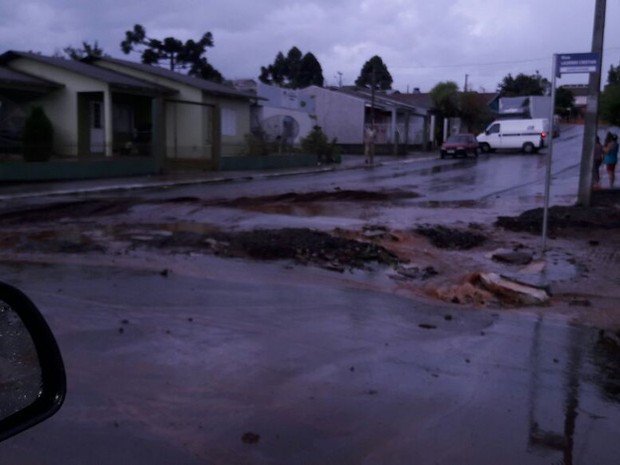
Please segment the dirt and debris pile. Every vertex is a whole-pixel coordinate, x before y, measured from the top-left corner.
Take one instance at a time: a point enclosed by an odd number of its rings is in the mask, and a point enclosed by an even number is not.
[[[480,233],[457,229],[450,228],[438,225],[434,226],[425,225],[415,229],[415,232],[429,238],[432,244],[436,247],[444,249],[467,250],[481,245],[486,241],[486,237]]]
[[[577,206],[555,206],[548,209],[548,230],[555,233],[563,229],[574,228],[584,228],[613,229],[620,228],[620,209],[612,205],[603,204],[589,207]],[[528,210],[515,217],[499,216],[495,224],[508,230],[518,232],[523,231],[538,234],[542,232],[543,212],[542,208]]]
[[[493,293],[504,305],[542,305],[548,303],[550,296],[547,290],[543,288],[537,287],[510,277],[501,275],[496,273],[479,273],[477,280],[479,285]]]
[[[379,245],[372,243],[359,241],[333,236],[325,232],[317,231],[304,228],[286,228],[284,229],[268,229],[229,233],[219,232],[211,235],[220,254],[232,256],[244,256],[264,260],[293,259],[301,263],[312,263],[319,264],[328,268],[342,271],[346,268],[364,268],[366,264],[373,262],[392,266],[401,262],[398,256]]]
[[[432,266],[426,266],[422,267],[413,265],[400,265],[395,268],[395,274],[391,276],[391,278],[399,281],[412,280],[427,280],[432,278],[438,275],[439,271]]]
[[[302,193],[292,192],[272,196],[252,197],[241,197],[230,200],[218,200],[211,202],[214,204],[223,204],[236,207],[248,207],[259,206],[271,203],[297,203],[349,201],[381,202],[394,201],[404,199],[410,199],[419,197],[418,193],[397,189],[377,191],[363,190],[355,190],[335,188],[333,191],[322,191]]]
[[[41,223],[58,221],[64,218],[79,218],[109,216],[127,212],[133,205],[135,201],[129,200],[116,200],[112,201],[104,200],[80,200],[33,206],[10,209],[0,212],[0,221],[3,225],[12,224]]]

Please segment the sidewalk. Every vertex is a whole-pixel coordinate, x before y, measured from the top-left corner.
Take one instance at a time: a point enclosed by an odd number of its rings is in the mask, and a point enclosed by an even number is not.
[[[210,183],[216,183],[229,182],[242,179],[252,179],[300,175],[343,170],[367,168],[369,166],[364,163],[364,157],[360,155],[343,155],[341,164],[327,165],[319,165],[312,167],[293,168],[253,171],[218,171],[184,172],[144,176],[66,181],[13,183],[0,187],[0,201],[14,199],[101,192],[119,190],[126,190]],[[433,152],[412,152],[403,156],[375,156],[375,167],[393,163],[406,163],[437,158],[437,154]]]

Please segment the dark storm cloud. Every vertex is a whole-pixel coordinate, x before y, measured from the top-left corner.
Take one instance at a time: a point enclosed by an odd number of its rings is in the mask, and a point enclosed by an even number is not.
[[[503,0],[439,0],[435,1],[387,0],[342,1],[324,0],[305,1],[269,0],[251,2],[246,0],[182,0],[175,2],[155,0],[144,4],[117,0],[94,2],[71,0],[5,2],[0,8],[0,41],[5,49],[30,50],[52,54],[69,45],[79,46],[82,41],[97,42],[109,55],[123,57],[119,45],[126,31],[138,23],[145,27],[149,35],[159,38],[173,36],[181,39],[198,38],[206,31],[213,32],[215,46],[207,52],[208,60],[228,78],[256,78],[262,65],[269,65],[280,50],[285,53],[293,46],[317,55],[328,83],[335,84],[340,73],[345,84],[352,84],[366,60],[375,55],[381,56],[393,76],[395,88],[420,87],[426,91],[439,81],[452,80],[462,86],[466,73],[471,86],[492,91],[506,74],[533,73],[537,70],[549,78],[552,53],[588,51],[591,43],[594,3],[577,0],[553,1],[525,0],[518,2]],[[611,18],[619,17],[618,5],[608,1],[607,13],[608,25],[604,70],[620,61],[620,42],[612,32]]]

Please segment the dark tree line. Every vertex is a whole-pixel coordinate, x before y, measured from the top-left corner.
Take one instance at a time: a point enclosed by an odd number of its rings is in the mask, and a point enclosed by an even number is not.
[[[103,50],[99,46],[97,40],[92,45],[84,40],[82,43],[82,47],[73,47],[69,46],[64,48],[63,51],[67,56],[74,60],[80,60],[86,57],[90,56],[99,57],[103,56]]]
[[[609,123],[615,126],[620,126],[620,64],[616,66],[611,65],[608,74],[607,83],[601,96],[600,109],[600,116]]]
[[[126,31],[125,39],[121,43],[121,49],[126,55],[135,50],[140,53],[143,64],[157,65],[162,62],[166,63],[170,70],[188,70],[188,74],[216,82],[223,82],[223,75],[213,67],[204,56],[208,47],[214,47],[212,32],[207,32],[197,41],[190,39],[184,42],[173,37],[167,37],[162,40],[148,37],[145,28],[137,23],[132,30]]]
[[[374,87],[377,90],[390,90],[393,82],[391,74],[389,72],[387,67],[381,58],[375,55],[364,64],[358,77],[355,82],[356,86],[368,88]]]
[[[303,88],[313,85],[322,87],[324,84],[324,79],[321,65],[313,54],[309,52],[304,55],[297,47],[293,46],[288,52],[286,56],[279,51],[273,63],[267,66],[262,66],[260,71],[259,80],[266,84],[292,88]]]
[[[551,87],[551,82],[537,72],[533,75],[528,75],[521,73],[514,77],[509,73],[499,85],[497,90],[501,97],[531,96],[539,96],[548,95]]]
[[[137,23],[132,29],[125,32],[125,38],[119,45],[124,54],[135,52],[139,54],[143,63],[151,65],[163,65],[174,71],[186,71],[190,75],[217,82],[224,82],[222,74],[210,64],[205,56],[207,49],[214,46],[213,36],[211,32],[207,32],[198,40],[191,39],[183,41],[171,36],[161,39],[148,36],[145,28]],[[303,53],[294,45],[285,56],[280,50],[276,56],[273,63],[266,66],[261,66],[259,80],[266,84],[297,89],[314,85],[322,87],[325,83],[322,67],[315,55],[311,52]],[[390,90],[393,79],[382,59],[375,55],[364,64],[355,82],[357,86],[370,88],[374,85],[376,90]],[[92,45],[84,40],[81,47],[67,47],[62,50],[69,57],[76,60],[89,56],[103,56],[104,52],[96,42]]]

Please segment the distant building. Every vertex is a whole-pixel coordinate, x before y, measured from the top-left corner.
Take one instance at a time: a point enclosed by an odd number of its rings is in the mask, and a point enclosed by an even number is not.
[[[269,140],[282,140],[289,144],[298,144],[315,126],[319,126],[330,140],[336,140],[338,145],[346,151],[354,153],[360,152],[363,145],[365,129],[374,123],[378,152],[401,153],[414,146],[422,147],[428,136],[427,119],[428,109],[400,99],[397,92],[389,93],[377,91],[374,97],[369,89],[354,87],[326,87],[312,86],[302,89],[292,89],[256,83],[255,89],[258,99],[252,114],[252,130],[256,133],[260,133]]]
[[[551,96],[520,96],[518,97],[502,97],[498,98],[498,106],[495,114],[497,119],[518,118],[549,118],[551,110]]]
[[[373,95],[370,89],[357,87],[341,87],[327,88],[311,86],[302,91],[315,99],[316,113],[316,124],[320,126],[330,139],[336,139],[339,145],[348,150],[356,151],[363,145],[365,131],[370,125],[375,128],[377,153],[402,153],[413,147],[421,148],[428,138],[427,109],[402,100],[397,92],[377,92]]]
[[[571,91],[574,97],[574,106],[570,116],[570,121],[583,121],[585,117],[586,110],[588,98],[588,85],[584,84],[578,84],[574,85],[563,85],[562,87]]]

